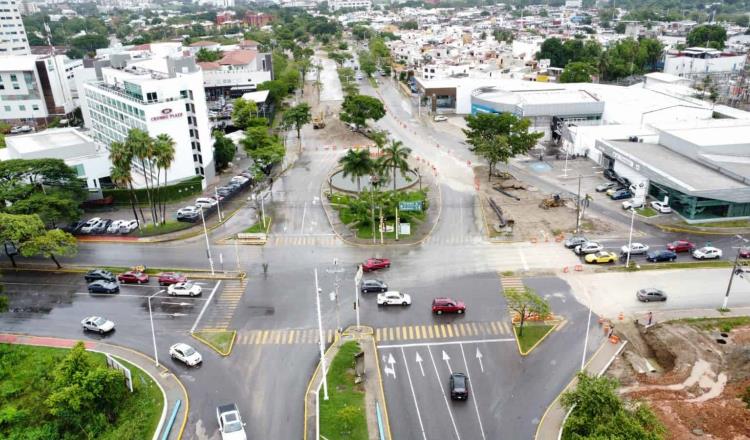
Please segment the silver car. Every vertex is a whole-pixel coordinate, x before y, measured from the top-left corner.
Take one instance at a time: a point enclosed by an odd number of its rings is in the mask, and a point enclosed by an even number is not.
[[[91,316],[82,320],[81,323],[84,331],[94,331],[103,334],[114,330],[115,323],[102,317],[95,316]]]

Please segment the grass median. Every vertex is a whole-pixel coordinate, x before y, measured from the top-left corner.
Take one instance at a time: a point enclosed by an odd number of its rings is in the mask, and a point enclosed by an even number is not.
[[[517,339],[522,354],[528,354],[535,346],[540,341],[550,332],[551,332],[554,327],[553,325],[545,324],[532,324],[526,323],[523,328],[522,335],[518,326],[514,324],[514,332]]]
[[[267,233],[272,221],[272,218],[267,216],[265,219],[265,226],[260,220],[241,232],[245,233]]]
[[[323,400],[321,393],[320,408],[320,435],[330,440],[368,440],[368,434],[365,404],[365,394],[363,384],[354,384],[354,356],[361,351],[359,344],[355,341],[350,341],[341,345],[329,368],[327,377],[328,381],[329,400]]]
[[[168,221],[163,224],[160,224],[156,226],[150,223],[143,226],[140,230],[136,230],[133,234],[133,236],[142,237],[147,237],[171,233],[187,229],[195,225],[195,223],[174,221]]]
[[[112,387],[103,374],[106,369],[105,355],[98,353],[84,352],[83,360],[71,362],[69,356],[74,350],[31,346],[0,344],[0,417],[0,438],[86,438],[85,434],[101,440],[129,439],[142,440],[152,439],[163,409],[163,396],[158,386],[148,374],[123,360],[117,359],[131,370],[133,381],[134,393],[125,389],[121,397],[107,402],[111,409],[105,410],[97,402],[104,402],[112,396],[101,396],[101,401],[94,395]],[[56,381],[56,375],[70,375],[70,369],[76,370],[75,375],[90,375],[77,385]],[[94,382],[98,385],[82,390]]]
[[[197,331],[193,333],[193,336],[213,349],[223,356],[227,356],[231,351],[236,334],[236,330],[213,330],[209,331]]]

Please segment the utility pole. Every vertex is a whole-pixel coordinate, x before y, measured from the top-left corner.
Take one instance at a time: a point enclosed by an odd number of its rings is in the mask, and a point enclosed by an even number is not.
[[[323,378],[324,400],[328,400],[327,370],[324,349],[324,335],[322,327],[322,322],[320,300],[320,294],[321,290],[319,287],[317,269],[314,270],[317,313],[319,330],[319,343],[320,359]]]
[[[380,235],[381,245],[384,244],[384,230],[385,226],[384,221],[382,210],[382,204],[380,207]]]
[[[359,301],[359,296],[360,290],[359,285],[363,275],[362,265],[360,264],[356,273],[354,281],[355,295],[355,301],[354,305],[356,313],[356,320],[357,330],[360,331],[360,324]]]
[[[722,309],[726,309],[728,304],[728,299],[731,289],[734,277],[738,270],[740,254],[743,246],[739,246],[736,254],[729,281],[728,285],[723,302]],[[746,239],[739,235],[735,237],[747,244],[750,240]]]
[[[399,242],[399,225],[400,227],[399,218],[399,211],[398,206],[396,206],[395,211],[395,222],[394,226],[395,234],[395,240]]]
[[[576,217],[576,235],[580,235],[580,214],[581,200],[580,196],[581,186],[581,176],[579,173],[578,180],[577,202]]]
[[[635,209],[634,207],[631,207],[631,221],[630,226],[629,237],[626,260],[626,268],[628,268],[631,255],[632,247],[632,238],[634,221]]]
[[[217,203],[217,211],[220,223],[222,221],[223,221],[220,203],[220,197],[219,197],[217,188],[215,186],[215,196]]]
[[[338,266],[338,262],[337,258],[334,258],[333,263],[333,267],[325,271],[328,273],[334,275],[334,290],[331,294],[331,300],[335,302],[336,316],[337,328],[336,330],[338,334],[342,329],[340,319],[339,296],[339,291],[340,283],[339,274],[345,271],[344,269]]]
[[[211,254],[209,240],[207,232],[207,228],[205,223],[205,219],[203,211],[203,209],[201,206],[200,210],[203,226],[206,243],[207,249],[207,255],[209,262],[212,276],[213,274],[214,276],[214,266]]]

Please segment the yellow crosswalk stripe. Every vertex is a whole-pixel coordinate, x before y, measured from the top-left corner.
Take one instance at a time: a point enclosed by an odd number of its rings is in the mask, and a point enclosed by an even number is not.
[[[389,336],[389,340],[393,341],[394,339],[394,330],[391,326],[389,329],[388,327]]]
[[[453,337],[453,325],[449,324],[445,327],[447,327],[447,331],[448,337]]]
[[[409,327],[405,327],[404,332],[405,336],[406,335],[406,331],[408,328],[408,336],[404,339],[413,339],[413,330],[412,326],[407,326]]]
[[[475,323],[470,323],[470,325],[473,331],[475,336],[479,334],[479,332],[477,327]]]
[[[294,330],[290,330],[288,334],[287,344],[293,344],[296,331]]]
[[[488,323],[480,323],[480,327],[484,335],[490,335],[491,333],[487,324]]]
[[[442,338],[445,338],[446,336],[446,329],[444,324],[440,324],[440,327]]]
[[[396,339],[399,340],[401,339],[401,329],[400,327],[396,327],[395,331],[396,333]]]
[[[381,340],[381,329],[379,328],[377,328],[375,338],[376,342],[380,342]]]
[[[272,332],[273,334],[273,344],[278,344],[280,339],[281,333],[280,331],[274,331]]]
[[[270,333],[268,330],[264,330],[263,333],[262,338],[260,343],[262,344],[266,344],[266,341]]]
[[[414,327],[414,333],[415,339],[421,339],[420,325],[419,327],[418,325]]]
[[[327,332],[327,342],[330,343],[332,342],[333,338],[333,331],[329,329]]]
[[[498,328],[496,322],[494,322],[494,321],[490,323],[491,328],[494,335],[498,335],[500,333]]]
[[[427,326],[428,336],[430,339],[434,338],[433,333],[433,326],[431,325],[429,325]]]
[[[458,324],[458,326],[460,336],[466,336],[468,335],[467,328],[466,324],[462,323]]]

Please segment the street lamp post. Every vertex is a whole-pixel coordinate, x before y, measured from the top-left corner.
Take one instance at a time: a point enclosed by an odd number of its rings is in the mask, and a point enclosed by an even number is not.
[[[155,296],[159,295],[161,293],[165,290],[160,290],[147,298],[149,313],[150,322],[154,352],[155,364],[156,367],[159,367],[158,353],[156,343],[154,326],[152,312],[151,299]]]
[[[580,196],[581,184],[581,176],[579,173],[578,180],[577,202],[576,211],[576,235],[580,235],[580,214],[581,200]]]
[[[728,299],[731,289],[734,277],[738,269],[740,254],[743,246],[739,246],[732,268],[728,285],[723,302],[722,309],[726,309],[728,305]],[[738,234],[736,237],[743,242],[746,243],[750,242],[750,240],[746,239]]]
[[[319,343],[320,359],[323,378],[324,400],[328,400],[327,370],[324,351],[324,336],[322,326],[322,322],[320,300],[321,289],[319,287],[317,269],[315,269],[314,272],[315,280],[316,302],[319,331]]]
[[[219,221],[223,221],[222,214],[220,205],[220,201],[217,188],[215,186],[215,197],[217,201],[217,211],[219,219]]]
[[[207,255],[209,262],[212,276],[213,274],[214,276],[214,266],[211,254],[209,241],[205,219],[203,211],[203,209],[201,206],[200,210],[203,226],[207,249]]]
[[[345,270],[339,267],[337,258],[334,258],[333,263],[333,268],[325,270],[330,274],[334,274],[334,290],[331,294],[331,300],[335,302],[336,317],[337,329],[337,333],[341,331],[340,315],[339,300],[339,291],[340,283],[339,274]]]
[[[629,263],[631,255],[632,247],[632,238],[634,222],[635,208],[631,206],[631,218],[629,234],[628,246],[627,250],[626,263],[626,270],[629,266]]]
[[[360,264],[356,273],[354,281],[355,293],[355,305],[354,303],[356,314],[356,320],[357,330],[360,331],[360,323],[359,300],[359,294],[360,290],[359,285],[363,275],[362,265]]]

